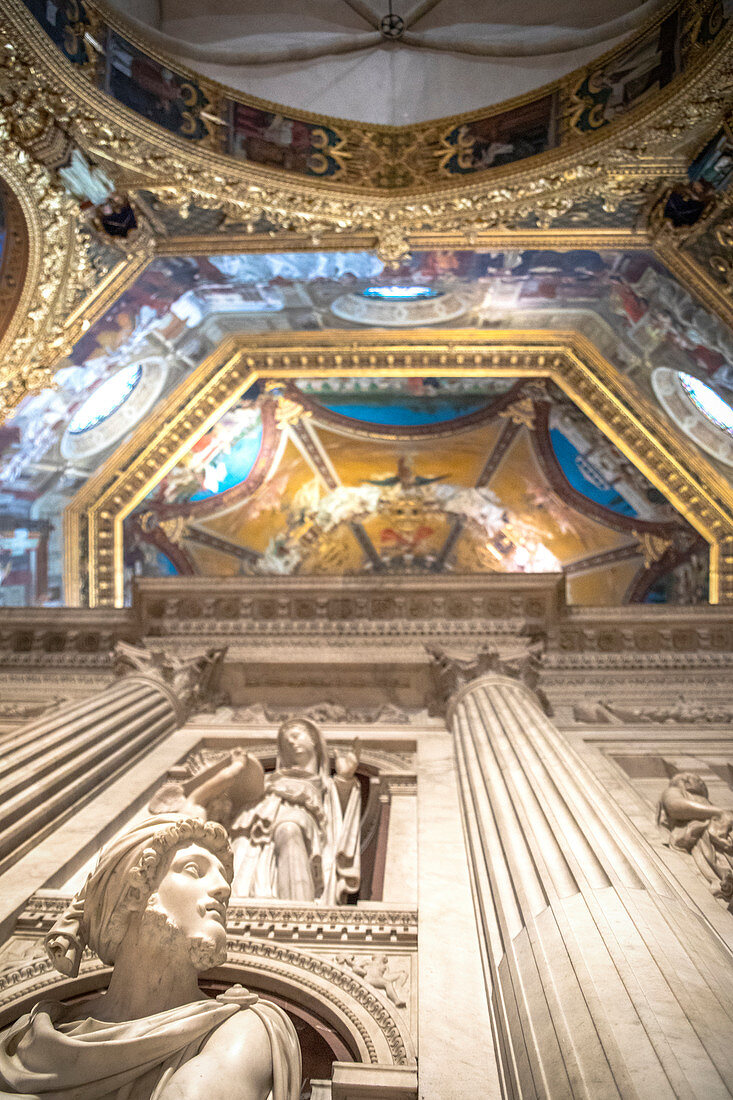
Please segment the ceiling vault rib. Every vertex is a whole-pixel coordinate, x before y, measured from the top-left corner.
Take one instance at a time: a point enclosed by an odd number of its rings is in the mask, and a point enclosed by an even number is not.
[[[566,576],[576,576],[601,569],[614,564],[643,556],[643,551],[637,542],[633,542],[605,551],[587,556],[566,564],[563,569]]]
[[[422,18],[441,3],[441,0],[422,0],[418,4],[403,17],[406,30],[411,27]]]
[[[522,425],[512,420],[507,420],[500,434],[487,458],[475,484],[475,488],[486,488],[497,471],[517,435],[521,429]]]
[[[371,563],[376,572],[384,572],[385,568],[384,564],[362,523],[358,521],[351,521],[349,525],[357,541]]]
[[[290,437],[298,448],[313,472],[326,488],[331,491],[339,487],[341,483],[339,478],[318,435],[304,417],[289,425]]]
[[[342,0],[349,7],[374,29],[379,30],[380,26],[380,21],[378,18],[362,0]]]
[[[190,523],[186,528],[184,538],[197,544],[236,558],[249,564],[254,564],[263,556],[258,552],[234,542],[226,538],[208,531]]]
[[[465,526],[465,517],[458,516],[453,519],[449,532],[442,548],[437,556],[433,567],[435,572],[440,572],[445,566],[453,552]]]

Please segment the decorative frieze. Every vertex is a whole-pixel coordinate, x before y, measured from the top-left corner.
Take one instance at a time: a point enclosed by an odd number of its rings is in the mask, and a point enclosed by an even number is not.
[[[246,904],[235,899],[230,902],[227,912],[227,927],[230,935],[274,942],[297,944],[311,948],[345,945],[407,951],[417,948],[417,911],[401,910],[375,905],[334,907]],[[17,919],[15,936],[42,939],[70,903],[70,896],[57,891],[43,890],[31,896]]]
[[[627,724],[683,724],[692,725],[699,723],[724,725],[733,722],[733,706],[717,706],[713,703],[707,706],[703,703],[688,703],[680,700],[677,703],[636,707],[620,705],[602,701],[586,704],[576,704],[573,708],[573,717],[575,721],[585,723],[617,726]]]

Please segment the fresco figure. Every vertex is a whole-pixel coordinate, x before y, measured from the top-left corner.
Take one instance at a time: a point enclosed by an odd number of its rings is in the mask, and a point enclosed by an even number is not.
[[[232,850],[221,825],[162,814],[138,824],[102,849],[96,867],[77,896],[46,938],[46,947],[54,966],[67,976],[75,977],[86,944],[114,968],[107,991],[77,1005],[43,1000],[0,1036],[0,1095],[59,1100],[205,1100],[298,1100],[302,1061],[294,1025],[279,1008],[236,985],[215,1000],[201,994],[197,974],[226,960],[226,911],[232,876]]]

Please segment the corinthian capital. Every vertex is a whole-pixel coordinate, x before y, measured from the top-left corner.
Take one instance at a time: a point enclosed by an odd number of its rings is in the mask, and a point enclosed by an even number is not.
[[[196,712],[218,704],[218,684],[226,648],[212,648],[197,656],[184,658],[158,650],[153,650],[121,641],[114,648],[117,675],[143,680],[158,688],[171,700],[180,723]]]
[[[494,673],[516,679],[536,695],[543,708],[549,714],[549,704],[544,693],[538,686],[543,648],[543,641],[533,641],[520,655],[504,656],[496,649],[484,646],[472,658],[461,658],[449,655],[441,646],[426,643],[425,648],[429,655],[434,688],[432,695],[428,702],[428,709],[431,714],[445,714],[451,697],[472,682],[490,673]]]

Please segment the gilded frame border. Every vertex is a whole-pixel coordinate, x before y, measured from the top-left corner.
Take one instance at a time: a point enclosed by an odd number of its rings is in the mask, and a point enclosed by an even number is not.
[[[68,507],[64,519],[66,555],[66,602],[79,604],[83,568],[89,571],[89,606],[123,606],[123,521],[211,425],[259,378],[323,377],[330,374],[364,376],[391,375],[402,376],[436,375],[550,378],[650,480],[710,544],[710,603],[733,603],[733,489],[711,465],[658,417],[658,413],[598,351],[588,339],[575,331],[564,332],[468,329],[459,331],[338,331],[229,337],[176,389],[86,483]]]

